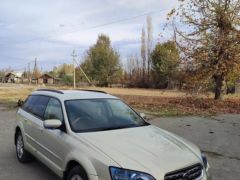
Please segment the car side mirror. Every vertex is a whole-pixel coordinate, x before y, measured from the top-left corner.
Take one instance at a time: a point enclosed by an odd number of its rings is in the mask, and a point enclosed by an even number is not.
[[[58,129],[62,124],[63,123],[59,120],[55,119],[48,119],[50,120],[45,120],[43,123],[44,128],[49,129]]]
[[[145,113],[141,113],[139,114],[144,120],[146,117]]]

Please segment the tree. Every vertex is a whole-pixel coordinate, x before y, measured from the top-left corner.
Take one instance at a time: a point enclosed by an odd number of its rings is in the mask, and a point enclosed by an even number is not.
[[[148,79],[148,83],[150,82],[150,78],[151,66],[151,55],[153,43],[153,35],[152,20],[151,16],[147,16],[147,71]]]
[[[136,57],[132,56],[127,59],[127,65],[125,73],[125,84],[129,87],[141,87],[142,85],[142,79],[141,74],[142,68],[141,68],[139,63],[139,59],[136,55]]]
[[[176,73],[178,65],[179,65],[179,53],[177,48],[174,42],[170,41],[160,44],[157,44],[151,55],[152,62],[153,66],[153,76],[154,82],[156,87],[165,88],[167,87],[170,81],[172,76]]]
[[[101,34],[103,35],[99,35],[98,39],[95,45],[94,45],[88,50],[86,58],[83,64],[82,63],[82,67],[85,72],[92,80],[96,81],[99,85],[103,86],[107,86],[112,83],[118,81],[122,75],[122,69],[120,63],[120,57],[118,53],[111,47],[111,42],[108,36]]]
[[[39,71],[37,63],[37,59],[35,59],[34,64],[33,74],[33,78],[37,79],[41,76],[41,72]],[[37,84],[37,81],[36,82]]]
[[[65,64],[62,64],[58,66],[54,66],[53,70],[48,73],[54,77],[57,77],[62,79],[62,80],[65,84],[69,85],[73,84],[73,64],[69,64],[63,63]]]
[[[141,49],[142,65],[142,80],[144,87],[145,85],[145,79],[146,63],[146,39],[145,30],[143,26],[142,30],[141,41]]]
[[[224,83],[227,77],[229,77],[232,72],[239,72],[240,68],[240,33],[239,29],[240,23],[240,0],[180,0],[180,5],[178,9],[174,9],[169,15],[173,20],[175,35],[176,42],[184,55],[184,58],[188,61],[192,61],[193,64],[197,73],[196,81],[202,82],[213,79],[215,86],[215,99],[221,99],[223,92]],[[178,23],[178,26],[174,23],[177,19]]]

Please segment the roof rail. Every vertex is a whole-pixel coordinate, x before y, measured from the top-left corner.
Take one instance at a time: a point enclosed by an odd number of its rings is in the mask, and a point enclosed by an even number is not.
[[[76,89],[79,91],[85,91],[94,92],[107,94],[107,92],[98,90],[86,89]]]
[[[35,91],[43,91],[54,92],[60,94],[65,94],[63,92],[59,90],[49,89],[39,89]]]

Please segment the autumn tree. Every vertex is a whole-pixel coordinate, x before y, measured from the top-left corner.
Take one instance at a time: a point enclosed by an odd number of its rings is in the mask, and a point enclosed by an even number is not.
[[[55,66],[52,71],[51,71],[48,73],[54,77],[56,77],[61,78],[61,79],[64,83],[68,85],[72,85],[73,83],[73,64],[67,64],[65,63],[58,66]]]
[[[175,39],[184,56],[185,60],[192,62],[196,71],[197,82],[202,82],[212,79],[215,85],[215,99],[221,99],[223,92],[224,83],[227,77],[231,76],[235,72],[240,72],[240,30],[239,32],[240,24],[240,0],[179,0],[180,4],[179,9],[174,9],[169,15],[172,19],[173,25],[175,32]]]
[[[97,42],[88,50],[86,58],[83,64],[82,63],[82,67],[85,72],[91,79],[92,80],[96,82],[100,85],[103,86],[107,86],[112,83],[116,82],[121,78],[122,74],[122,69],[120,63],[120,57],[118,53],[112,48],[110,39],[108,36],[101,34],[103,35],[99,35]]]
[[[170,41],[163,43],[158,43],[153,51],[151,56],[153,69],[152,71],[153,75],[153,81],[155,85],[155,87],[162,88],[167,88],[169,83],[170,82],[172,77],[176,74],[178,65],[179,65],[179,53],[177,48],[174,42]]]

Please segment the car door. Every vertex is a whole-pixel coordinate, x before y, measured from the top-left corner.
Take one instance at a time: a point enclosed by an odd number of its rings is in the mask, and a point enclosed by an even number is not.
[[[44,129],[41,133],[40,138],[39,140],[43,148],[41,149],[41,153],[48,159],[56,170],[60,170],[63,164],[63,161],[69,151],[69,147],[66,143],[67,138],[68,140],[68,136],[66,132],[64,119],[61,102],[58,99],[54,98],[50,98],[49,102],[46,108],[44,116],[44,120],[55,119],[62,121],[62,127],[58,129]]]
[[[35,151],[40,152],[43,147],[42,146],[39,140],[40,140],[40,136],[42,131],[43,131],[43,118],[45,110],[50,98],[46,96],[38,95],[34,95],[32,96],[33,100],[33,104],[29,107],[29,111],[28,124],[29,130],[30,128],[29,135],[30,143],[32,147]]]
[[[19,109],[17,115],[18,113],[18,119],[22,122],[23,128],[23,132],[25,136],[26,143],[25,145],[27,149],[34,152],[35,150],[34,146],[33,148],[34,141],[33,143],[33,138],[31,133],[31,129],[32,119],[35,118],[32,114],[31,112],[33,107],[37,102],[37,96],[29,96],[23,105],[22,108]]]

